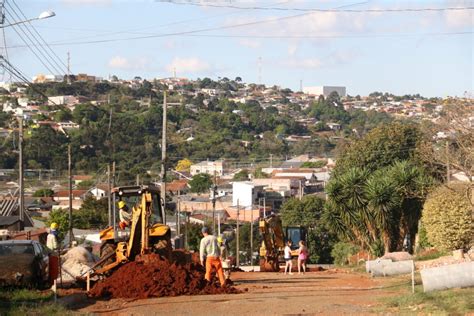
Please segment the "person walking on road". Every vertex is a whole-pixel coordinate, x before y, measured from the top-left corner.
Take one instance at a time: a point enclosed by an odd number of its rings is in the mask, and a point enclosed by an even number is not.
[[[287,268],[290,275],[294,274],[292,272],[292,262],[291,247],[292,243],[291,240],[288,240],[286,245],[284,249],[285,268],[284,274],[287,274]]]
[[[206,268],[205,278],[209,283],[211,280],[211,273],[213,269],[217,269],[216,270],[221,286],[225,286],[225,279],[222,266],[220,255],[220,249],[217,238],[209,233],[209,229],[207,227],[203,227],[201,231],[204,237],[202,239],[200,243],[200,260],[202,265]]]
[[[301,268],[303,268],[303,275],[306,271],[306,261],[308,257],[308,250],[303,240],[300,240],[299,242],[298,257],[298,274],[301,274]]]

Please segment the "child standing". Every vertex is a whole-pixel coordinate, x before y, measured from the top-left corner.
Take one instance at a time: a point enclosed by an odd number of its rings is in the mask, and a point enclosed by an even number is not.
[[[306,261],[308,257],[308,251],[304,241],[300,240],[302,241],[299,241],[298,258],[298,274],[302,273],[301,272],[301,266],[303,269],[303,275],[306,271]]]
[[[290,271],[292,271],[292,263],[291,250],[291,246],[292,244],[291,240],[288,240],[286,245],[284,249],[285,268],[285,270],[284,274],[287,274],[287,268],[289,273],[290,275],[294,274]]]

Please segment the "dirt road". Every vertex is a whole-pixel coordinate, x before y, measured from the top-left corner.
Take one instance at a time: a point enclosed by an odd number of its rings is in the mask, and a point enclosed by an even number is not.
[[[378,298],[397,294],[398,289],[389,286],[386,279],[373,279],[364,274],[348,273],[338,270],[330,270],[319,272],[311,272],[304,275],[284,275],[280,273],[242,272],[233,273],[231,277],[236,287],[244,292],[239,294],[168,297],[129,301],[121,299],[115,299],[107,301],[98,301],[78,311],[87,313],[110,313],[116,315],[224,315],[306,315],[365,314],[370,313],[373,306],[378,304]]]

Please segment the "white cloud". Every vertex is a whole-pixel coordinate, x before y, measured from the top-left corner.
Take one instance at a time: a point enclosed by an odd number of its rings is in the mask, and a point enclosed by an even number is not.
[[[170,64],[165,67],[168,72],[173,72],[175,69],[177,73],[197,73],[209,71],[211,70],[211,66],[206,62],[196,57],[186,58],[175,57]]]
[[[114,56],[109,60],[108,65],[111,68],[125,70],[141,70],[148,69],[150,65],[150,61],[146,58],[144,57],[140,57],[133,60],[131,60],[125,57],[119,56]]]

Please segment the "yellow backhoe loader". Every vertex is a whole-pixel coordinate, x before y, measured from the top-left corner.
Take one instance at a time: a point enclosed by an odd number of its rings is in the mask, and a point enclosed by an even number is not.
[[[262,238],[262,243],[259,251],[260,257],[260,272],[278,272],[280,263],[284,262],[283,255],[286,240],[292,240],[292,257],[297,257],[298,244],[300,240],[306,241],[306,229],[301,226],[290,226],[283,228],[281,218],[277,215],[273,214],[259,220],[259,228]]]
[[[172,250],[170,238],[171,234],[170,228],[165,223],[165,215],[162,207],[159,187],[144,185],[138,186],[129,186],[117,187],[112,190],[113,198],[113,225],[100,232],[101,245],[100,260],[93,268],[95,275],[103,275],[108,273],[121,264],[126,262],[135,260],[136,256],[155,252],[170,260]],[[116,220],[117,216],[117,207],[119,203],[128,205],[131,212],[128,222],[127,228],[123,229],[119,228]]]

